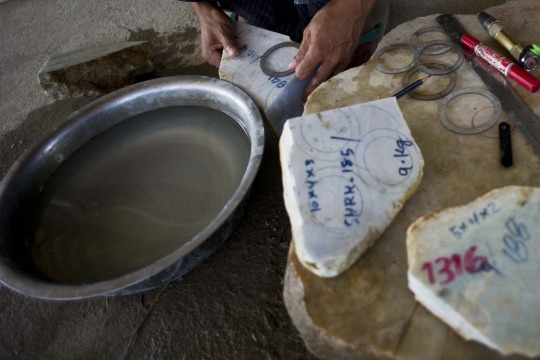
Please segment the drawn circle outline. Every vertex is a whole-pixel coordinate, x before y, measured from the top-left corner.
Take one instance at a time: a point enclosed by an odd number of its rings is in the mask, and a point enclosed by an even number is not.
[[[397,186],[405,182],[410,177],[411,173],[410,173],[400,181],[396,183],[391,184],[383,182],[381,179],[377,179],[372,173],[372,172],[368,167],[366,161],[367,150],[372,143],[376,140],[383,138],[389,138],[393,140],[397,140],[392,137],[388,135],[383,135],[371,139],[367,144],[363,152],[363,162],[365,166],[365,169],[371,177],[375,180],[379,182],[384,186],[393,187]],[[408,151],[411,161],[411,165],[414,170],[414,160],[410,150],[408,149],[406,150]],[[406,139],[406,141],[410,141],[412,140]]]
[[[359,148],[358,154],[363,154],[361,160],[356,155],[356,167],[361,177],[366,185],[375,190],[382,193],[394,193],[393,188],[398,185],[386,185],[378,183],[377,179],[373,177],[370,170],[368,169],[364,159],[365,153],[364,149],[366,148],[363,144],[368,144],[372,141],[367,142],[364,139],[372,137],[374,133],[381,132],[392,132],[398,134],[403,139],[408,141],[412,141],[414,145],[413,148],[417,155],[420,153],[416,144],[410,135],[406,135],[399,131],[394,129],[384,128],[379,128],[370,131],[362,137],[362,142]],[[414,157],[411,152],[411,162],[413,162],[414,167]],[[409,179],[411,177],[409,175],[405,180]]]
[[[266,97],[261,97],[261,99],[267,107],[272,103],[283,90],[283,88],[280,89],[274,86],[265,79],[263,82],[255,86],[251,85],[252,86],[246,87],[250,90],[255,91],[259,93],[259,95],[266,93]],[[245,71],[250,67],[252,67],[258,70],[260,69],[256,62],[260,60],[260,58],[255,61],[249,63],[245,63],[235,70],[232,76],[232,82],[243,82],[240,80],[242,76],[248,76],[244,74],[251,72],[249,70]],[[286,81],[290,80],[287,76],[281,79]]]
[[[493,108],[493,105],[481,109],[476,112],[471,119],[471,127],[475,128],[474,120],[479,113],[484,110],[491,108]],[[488,136],[483,134],[479,136],[481,136],[488,139],[498,140],[501,138],[498,136]],[[510,131],[511,133],[516,129],[516,125],[514,124],[511,125]]]
[[[364,193],[358,184],[362,184],[365,188],[365,184],[361,177],[356,172],[352,172],[350,176],[354,176],[358,182],[351,183],[356,186],[359,192],[354,195],[358,195],[361,201],[360,207],[359,218],[361,218],[367,203],[365,198]],[[327,225],[322,222],[310,211],[310,215],[316,223],[325,228],[333,232],[338,233],[342,233],[348,229],[344,225],[342,228],[338,228]],[[346,183],[350,181],[346,177],[340,174],[334,174],[324,175],[316,180],[318,182],[322,181],[322,180],[334,177],[344,179]],[[303,183],[303,187],[307,186],[307,180]],[[307,204],[309,210],[309,197],[307,197],[308,202]],[[324,167],[323,169],[319,169],[319,171],[329,169]]]
[[[307,126],[308,121],[302,120],[300,127],[300,135],[297,139],[299,140],[299,146],[306,154],[315,159],[325,161],[335,161],[341,158],[340,151],[348,146],[356,151],[359,144],[358,142],[351,146],[350,141],[343,141],[343,145],[338,149],[330,151],[320,150],[310,142],[308,142],[304,133],[304,126]],[[346,114],[345,109],[335,109],[335,110],[341,112],[344,118],[346,118],[349,123],[350,132],[351,136],[360,136],[361,133],[360,122],[354,113]],[[310,153],[309,149],[314,149]]]

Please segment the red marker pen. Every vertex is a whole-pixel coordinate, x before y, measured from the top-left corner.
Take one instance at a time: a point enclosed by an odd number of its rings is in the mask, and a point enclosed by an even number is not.
[[[489,63],[503,74],[513,80],[518,84],[529,91],[534,93],[540,89],[540,80],[530,74],[510,60],[499,54],[470,35],[466,34],[461,39],[462,44],[468,48],[474,51],[475,54]]]

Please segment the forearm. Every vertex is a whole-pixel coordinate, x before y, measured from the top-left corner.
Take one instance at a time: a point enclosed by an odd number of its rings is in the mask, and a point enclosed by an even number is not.
[[[330,11],[334,12],[338,12],[347,16],[354,17],[362,19],[366,19],[371,12],[375,4],[376,0],[332,0],[328,3],[331,7]]]

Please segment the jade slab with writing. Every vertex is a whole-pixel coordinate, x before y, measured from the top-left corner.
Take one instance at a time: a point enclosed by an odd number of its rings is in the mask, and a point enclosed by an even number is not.
[[[280,142],[280,155],[283,174],[284,196],[299,260],[308,269],[319,276],[326,277],[336,276],[343,272],[375,242],[401,209],[406,201],[418,187],[422,178],[423,158],[412,137],[395,98],[390,98],[291,119],[286,123]]]
[[[239,55],[232,58],[224,50],[219,70],[219,77],[236,85],[246,92],[255,102],[261,110],[265,111],[287,84],[294,77],[294,73],[280,78],[265,75],[261,69],[260,62],[261,58],[268,49],[278,44],[291,41],[290,37],[244,23],[235,22],[235,39],[241,50]],[[288,70],[288,65],[299,50],[293,47],[284,47],[273,52],[268,58],[268,67],[275,71],[283,71]]]
[[[415,293],[415,298],[440,319],[448,324],[464,338],[477,341],[504,354],[518,353],[533,357],[540,354],[540,282],[540,188],[509,186],[491,192],[468,204],[429,214],[415,221],[410,227],[407,234],[407,247],[409,266],[408,276],[409,288]]]

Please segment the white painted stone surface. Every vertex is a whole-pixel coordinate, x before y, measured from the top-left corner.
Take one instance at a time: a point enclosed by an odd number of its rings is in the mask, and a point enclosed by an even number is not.
[[[280,142],[280,146],[285,202],[290,219],[297,253],[302,264],[318,276],[331,277],[338,275],[352,265],[380,235],[388,226],[403,206],[406,200],[415,192],[421,181],[424,161],[404,119],[395,98],[389,98],[372,102],[328,111],[289,120],[286,124]]]
[[[221,79],[226,80],[240,87],[254,100],[261,110],[265,111],[290,80],[294,78],[294,73],[284,77],[279,78],[266,76],[260,68],[260,59],[268,49],[277,44],[292,41],[288,36],[280,34],[243,23],[236,22],[236,40],[241,49],[241,53],[237,57],[232,58],[224,51],[220,66],[219,73]],[[296,54],[298,49],[291,47],[284,47],[273,52],[268,59],[269,67],[275,71],[283,71],[288,70],[288,65]]]
[[[407,236],[407,248],[409,264],[408,278],[410,287],[418,301],[434,314],[449,325],[465,339],[478,341],[504,354],[518,353],[532,357],[540,354],[540,188],[510,186],[494,190],[466,205],[447,209],[437,213],[431,213],[419,219],[410,226]]]

